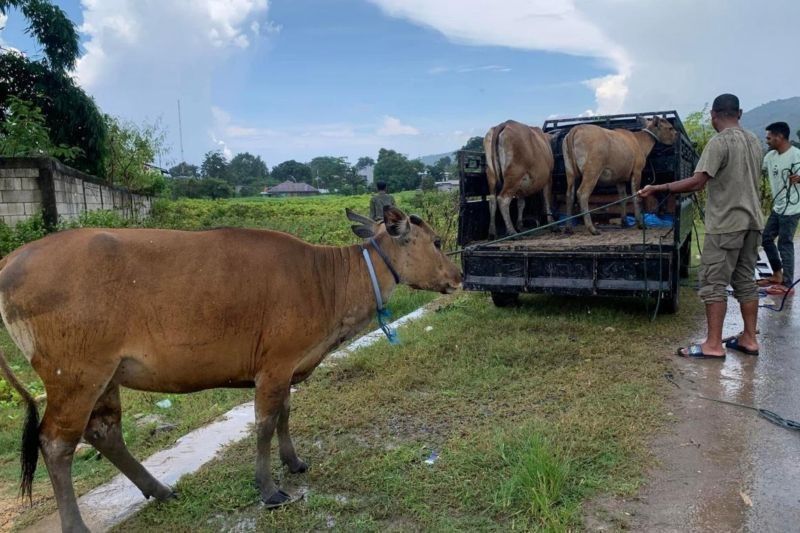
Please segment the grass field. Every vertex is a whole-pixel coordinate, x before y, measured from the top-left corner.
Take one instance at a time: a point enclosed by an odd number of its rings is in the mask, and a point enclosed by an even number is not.
[[[191,230],[222,226],[255,227],[289,231],[313,243],[337,245],[358,243],[344,215],[344,207],[350,207],[363,213],[367,211],[369,196],[356,197],[328,197],[285,199],[247,199],[223,201],[193,200],[159,203],[152,218],[141,225]],[[135,456],[143,458],[155,451],[171,444],[180,436],[193,429],[209,422],[235,405],[252,399],[252,391],[216,389],[190,395],[169,395],[123,390],[123,423],[125,439]],[[24,411],[15,392],[0,377],[0,530],[21,512],[25,515],[18,521],[26,523],[54,509],[54,501],[46,471],[41,462],[36,477],[33,509],[27,509],[16,497],[19,475],[19,442]],[[90,448],[76,459],[73,470],[76,487],[81,494],[117,474],[116,469],[105,460],[95,460],[96,454]],[[4,328],[0,330],[0,344],[17,376],[36,394],[44,393],[43,387],[34,371],[14,345]],[[436,294],[410,290],[400,286],[392,297],[390,307],[395,319],[435,299]],[[25,242],[42,236],[45,232],[40,219],[33,219],[28,223],[0,231],[0,239],[7,252]],[[130,225],[112,213],[96,212],[83,217],[80,221],[63,227],[81,226],[116,227]],[[397,195],[399,205],[410,210],[425,203],[412,192]],[[155,403],[168,398],[172,405],[169,409],[160,409]],[[141,424],[150,415],[158,415],[158,421]],[[377,325],[373,322],[368,330]]]
[[[306,491],[305,501],[278,511],[263,511],[253,480],[254,438],[231,447],[220,459],[179,483],[180,500],[150,506],[117,529],[121,531],[216,531],[239,527],[259,530],[304,531],[333,528],[340,531],[575,530],[581,526],[581,501],[598,492],[631,494],[640,483],[644,465],[648,463],[647,440],[666,418],[662,391],[666,354],[695,327],[700,305],[687,290],[683,313],[650,323],[641,302],[526,296],[519,308],[497,309],[484,294],[462,294],[449,299],[440,310],[403,330],[403,345],[393,348],[382,342],[319,372],[293,396],[293,432],[298,453],[311,464],[310,472],[294,477],[276,465],[273,471],[289,491]]]

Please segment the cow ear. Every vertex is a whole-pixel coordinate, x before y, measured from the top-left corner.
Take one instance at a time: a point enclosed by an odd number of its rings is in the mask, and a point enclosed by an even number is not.
[[[345,209],[347,218],[352,221],[358,223],[351,226],[352,231],[359,237],[363,239],[368,239],[374,237],[375,233],[375,222],[368,218],[352,211],[348,208]]]
[[[644,117],[640,115],[637,115],[637,121],[640,126],[644,128],[647,127],[648,123],[647,119]]]
[[[346,215],[349,220],[363,225],[373,225],[374,221],[366,217],[355,212],[348,208],[345,208]]]
[[[363,239],[369,239],[375,236],[374,231],[371,227],[356,224],[351,226],[351,228],[355,235]]]
[[[659,125],[661,121],[661,117],[657,115],[656,115],[652,117],[652,122],[654,126],[658,126]]]
[[[385,206],[383,213],[385,226],[389,235],[395,238],[403,238],[410,232],[411,228],[410,221],[407,215],[399,209],[393,206]]]

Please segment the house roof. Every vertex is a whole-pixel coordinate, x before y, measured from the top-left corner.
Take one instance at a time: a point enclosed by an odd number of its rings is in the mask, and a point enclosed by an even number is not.
[[[319,190],[308,184],[304,183],[298,183],[290,181],[286,181],[267,190],[270,193],[282,193],[319,192]]]

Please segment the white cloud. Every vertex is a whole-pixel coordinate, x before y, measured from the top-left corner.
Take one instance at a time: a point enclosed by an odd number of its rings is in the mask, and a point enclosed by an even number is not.
[[[83,22],[78,30],[83,34],[85,53],[78,61],[75,76],[80,85],[95,97],[103,110],[112,114],[124,115],[137,121],[162,116],[169,129],[171,145],[178,146],[177,99],[181,100],[184,142],[187,159],[198,159],[205,151],[219,145],[206,133],[217,118],[211,113],[214,76],[233,56],[248,53],[259,39],[264,39],[267,26],[268,0],[82,0]]]
[[[628,52],[605,32],[576,5],[576,0],[563,0],[559,2],[548,0],[505,0],[500,8],[494,0],[368,0],[380,7],[391,16],[407,19],[415,23],[435,29],[454,41],[465,44],[503,46],[517,49],[554,51],[575,55],[596,57],[605,61],[615,74],[586,82],[596,93],[598,112],[605,113],[619,111],[624,102],[627,91],[626,83],[633,66]],[[445,72],[440,70],[431,73]]]
[[[485,72],[512,72],[511,68],[501,65],[484,65],[480,66],[467,66],[454,68],[450,67],[442,66],[433,67],[428,70],[428,74],[435,75],[451,72],[462,73]]]
[[[378,127],[377,134],[381,136],[417,135],[421,132],[415,127],[402,123],[398,118],[390,116],[386,116],[385,115],[382,126]]]
[[[611,71],[608,75],[586,80],[582,83],[595,92],[596,107],[592,112],[602,114],[625,111],[676,109],[686,112],[698,109],[722,92],[733,92],[739,96],[745,109],[773,99],[798,95],[800,74],[786,62],[786,55],[775,51],[775,47],[789,46],[800,15],[800,3],[795,0],[776,0],[768,5],[746,0],[719,2],[616,0],[506,0],[500,4],[491,0],[368,0],[382,8],[386,14],[437,30],[454,42],[475,45],[501,46],[518,49],[547,51],[599,58]],[[428,72],[434,74],[449,72],[448,67],[437,67]]]

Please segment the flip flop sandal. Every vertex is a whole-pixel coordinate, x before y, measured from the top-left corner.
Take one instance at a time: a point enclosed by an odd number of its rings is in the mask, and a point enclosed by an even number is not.
[[[754,356],[759,356],[759,350],[752,350],[744,347],[740,345],[737,338],[729,339],[725,344],[726,348],[733,350],[738,351],[747,355]]]
[[[711,355],[703,353],[701,345],[697,344],[693,344],[686,348],[679,348],[676,352],[678,356],[687,358],[692,359],[713,359],[724,360],[726,356],[724,355]]]

